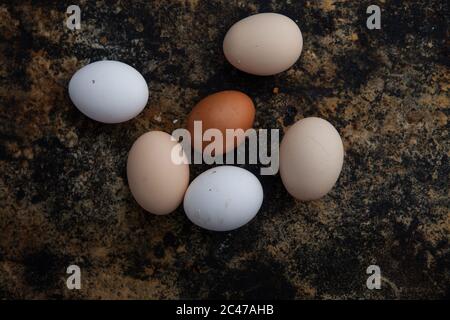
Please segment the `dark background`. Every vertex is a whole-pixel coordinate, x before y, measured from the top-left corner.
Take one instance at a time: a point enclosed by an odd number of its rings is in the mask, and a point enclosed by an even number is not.
[[[370,298],[446,298],[450,297],[448,117],[449,109],[449,5],[447,1],[182,1],[79,1],[82,13],[81,30],[71,31],[64,26],[68,4],[61,1],[17,1],[0,5],[0,298],[140,298],[279,298],[287,299]],[[340,132],[346,151],[343,170],[335,188],[320,201],[298,202],[287,194],[278,175],[261,177],[265,196],[262,210],[250,224],[230,233],[213,233],[198,228],[185,217],[182,208],[167,216],[154,216],[140,209],[127,189],[126,155],[134,140],[148,130],[171,131],[181,126],[192,107],[204,96],[223,89],[238,89],[253,97],[257,110],[255,128],[286,128],[303,117],[318,116],[330,121]],[[286,14],[299,24],[305,41],[302,56],[293,68],[273,77],[257,77],[243,74],[227,63],[222,54],[222,38],[233,23],[251,14],[270,11]],[[149,85],[150,97],[147,107],[138,117],[123,124],[103,125],[84,116],[71,104],[66,87],[74,72],[84,65],[102,59],[120,60],[133,66],[143,74]],[[67,265],[78,264],[82,271],[82,290],[69,291],[65,285]],[[383,276],[382,289],[371,291],[366,288],[366,268],[371,264],[379,264]],[[366,30],[366,7],[372,3],[382,7],[381,30]],[[191,180],[208,167],[191,166]],[[257,166],[247,166],[251,171],[258,173]]]

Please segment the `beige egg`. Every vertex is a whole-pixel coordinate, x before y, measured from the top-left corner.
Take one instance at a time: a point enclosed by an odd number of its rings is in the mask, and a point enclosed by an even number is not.
[[[299,58],[302,50],[303,44],[302,34],[298,26],[293,20],[286,16],[275,13],[261,13],[250,16],[239,21],[230,28],[225,37],[223,43],[223,48],[224,54],[228,61],[235,67],[240,70],[251,74],[264,76],[276,74],[284,71],[291,67]]]
[[[138,204],[146,210],[154,214],[160,215],[167,214],[175,210],[181,203],[189,183],[189,167],[187,158],[182,149],[181,145],[168,134],[160,131],[151,131],[138,138],[134,143],[128,155],[127,170],[128,184],[133,195]]]
[[[288,192],[294,197],[300,200],[312,200],[321,198],[331,190],[336,182],[342,169],[344,154],[343,144],[339,134],[335,128],[327,121],[322,118],[311,117],[300,120],[290,127],[283,138],[280,148],[280,173],[282,181]]]

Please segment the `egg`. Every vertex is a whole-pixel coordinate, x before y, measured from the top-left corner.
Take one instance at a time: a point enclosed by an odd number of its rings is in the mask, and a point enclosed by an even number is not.
[[[232,26],[226,34],[223,43],[223,49],[226,59],[235,67],[240,70],[251,74],[264,76],[277,74],[290,68],[299,58],[302,50],[303,44],[302,34],[297,24],[289,18],[283,15],[275,13],[261,13],[250,16],[239,21]]]
[[[94,120],[105,123],[120,123],[131,119],[137,115],[143,110],[147,103],[149,95],[146,81],[140,73],[132,67],[124,63],[116,61],[98,61],[87,65],[76,72],[72,77],[69,83],[69,96],[76,107],[85,115]]]
[[[343,144],[339,134],[335,128],[327,121],[323,119],[315,117],[311,117],[300,120],[289,128],[282,140],[280,148],[280,173],[282,181],[288,192],[294,197],[300,200],[312,200],[321,198],[330,191],[336,182],[342,169],[344,154]]]
[[[130,190],[138,204],[146,210],[154,214],[160,215],[167,214],[175,210],[181,203],[189,183],[189,169],[188,160],[181,146],[172,136],[167,133],[159,131],[151,131],[139,137],[134,143],[129,152],[127,163],[127,177]]]
[[[211,141],[205,141],[196,145],[195,140],[202,141],[202,136],[207,129],[219,129],[222,135],[222,149],[216,150],[215,155],[219,155],[228,152],[241,144],[245,139],[245,131],[253,126],[255,115],[255,108],[251,98],[241,92],[232,90],[228,90],[215,93],[208,96],[201,100],[192,110],[188,116],[187,121],[187,128],[191,135],[193,143],[192,144],[197,151],[203,150]],[[236,136],[226,140],[226,129],[242,129],[243,131],[236,132]],[[194,126],[194,121],[201,121],[201,131],[196,134]]]
[[[217,231],[229,231],[241,227],[253,219],[261,207],[263,199],[263,190],[259,181],[253,174],[246,170],[239,167],[229,166],[220,166],[208,170],[199,175],[189,186],[184,198],[184,209],[187,216],[193,223],[208,230]]]

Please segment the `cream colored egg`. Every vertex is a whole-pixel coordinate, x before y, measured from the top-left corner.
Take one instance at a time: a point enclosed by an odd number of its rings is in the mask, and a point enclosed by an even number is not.
[[[189,167],[186,156],[183,151],[181,145],[174,140],[169,134],[159,131],[152,131],[143,135],[136,140],[131,149],[128,156],[127,167],[127,176],[130,189],[135,199],[141,207],[150,212],[158,215],[167,214],[175,210],[181,203],[189,183]]]
[[[240,70],[251,74],[264,76],[276,74],[284,71],[291,67],[299,58],[302,50],[303,44],[302,34],[297,24],[291,19],[283,15],[275,13],[261,13],[250,16],[239,21],[230,28],[225,37],[223,43],[223,50],[226,58],[233,66]]]
[[[329,122],[324,119],[313,117],[300,120],[290,127],[283,138],[280,148],[280,173],[282,181],[288,192],[294,197],[300,200],[314,200],[322,197],[332,189],[338,178],[342,168],[344,155],[344,150],[342,141],[338,132]]]

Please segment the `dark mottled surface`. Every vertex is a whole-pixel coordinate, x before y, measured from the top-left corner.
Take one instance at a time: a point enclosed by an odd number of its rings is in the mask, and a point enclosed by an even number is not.
[[[73,32],[64,27],[66,4],[61,1],[15,1],[13,5],[0,3],[0,298],[297,298],[450,298],[449,134],[448,127],[450,75],[449,68],[449,1],[224,1],[82,1],[82,30]],[[151,129],[170,131],[180,126],[193,105],[207,94],[224,89],[239,89],[252,96],[258,109],[256,127],[285,129],[296,120],[313,115],[332,121],[342,136],[346,152],[344,167],[335,189],[320,201],[296,202],[283,188],[279,176],[261,177],[266,199],[257,218],[241,229],[227,233],[206,232],[189,223],[181,209],[163,218],[147,214],[135,204],[127,186],[125,167],[127,152],[136,137]],[[225,31],[237,20],[255,12],[282,12],[297,21],[304,34],[304,50],[298,63],[288,71],[273,77],[254,77],[235,70],[225,60],[220,47]],[[74,71],[92,61],[109,58],[124,61],[139,69],[149,83],[151,98],[144,112],[125,124],[103,125],[86,118],[69,102],[66,85]],[[65,267],[77,263],[82,269],[82,291],[70,291],[65,288]],[[382,8],[382,30],[372,31],[365,29],[366,7],[377,2]],[[383,273],[382,290],[369,291],[365,286],[366,267],[378,263]],[[192,178],[207,166],[192,166]]]

